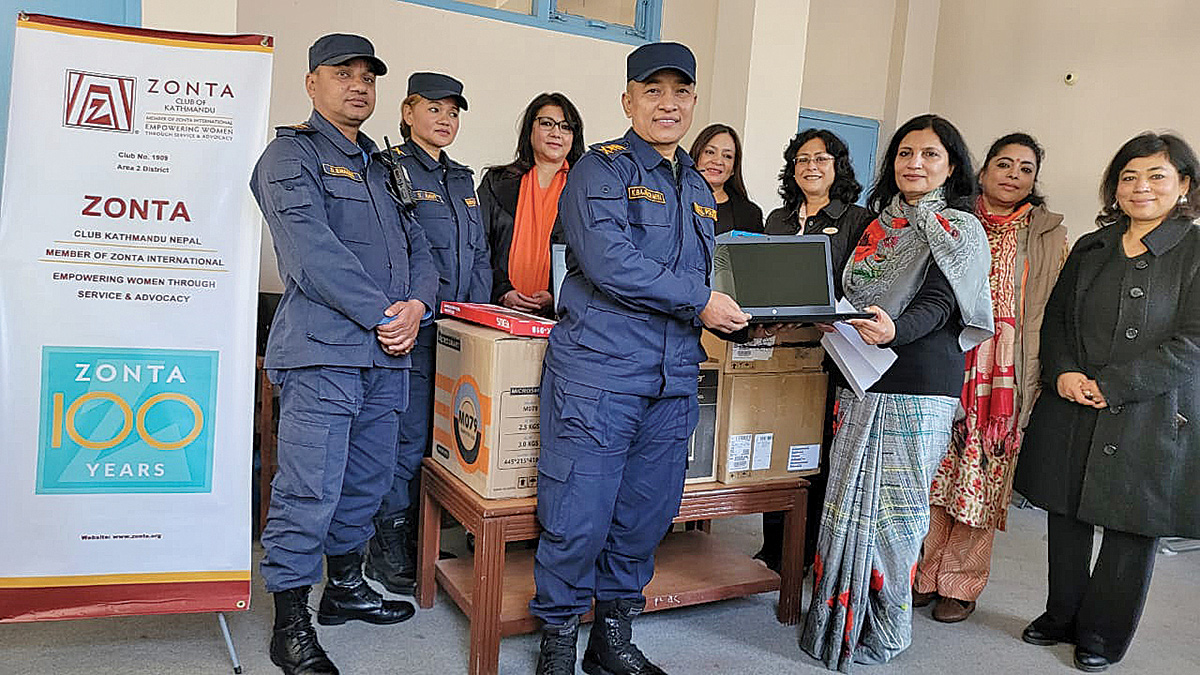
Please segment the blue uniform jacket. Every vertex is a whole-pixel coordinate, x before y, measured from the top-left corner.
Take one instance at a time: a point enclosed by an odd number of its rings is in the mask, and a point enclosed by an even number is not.
[[[415,298],[434,309],[437,278],[427,240],[412,216],[402,213],[386,189],[387,168],[372,156],[376,151],[375,143],[360,131],[356,145],[314,110],[307,123],[280,127],[256,165],[249,184],[270,228],[285,290],[273,321],[266,350],[265,368],[282,369],[322,365],[409,368],[410,357],[389,356],[379,345],[374,331],[391,303]]]
[[[416,217],[428,239],[439,279],[435,312],[440,311],[441,301],[490,302],[492,274],[489,252],[471,169],[450,159],[443,151],[439,162],[410,140],[391,150],[407,171],[413,185],[417,202]]]
[[[695,395],[697,388],[698,364],[706,358],[700,343],[700,313],[708,302],[716,209],[713,194],[686,152],[677,148],[678,181],[672,173],[671,163],[630,129],[621,139],[593,146],[570,171],[558,211],[568,245],[567,272],[558,303],[559,323],[552,329],[544,364],[558,377],[608,391],[656,397]]]

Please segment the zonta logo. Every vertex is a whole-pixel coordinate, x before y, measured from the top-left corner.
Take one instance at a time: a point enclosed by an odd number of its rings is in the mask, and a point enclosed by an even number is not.
[[[68,70],[64,101],[64,125],[70,127],[122,132],[131,132],[134,106],[135,78]]]

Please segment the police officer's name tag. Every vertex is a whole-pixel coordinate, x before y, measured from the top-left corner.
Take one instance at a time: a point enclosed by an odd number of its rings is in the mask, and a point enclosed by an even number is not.
[[[428,201],[443,202],[442,198],[438,193],[425,190],[414,190],[414,198],[418,201]]]
[[[717,213],[716,209],[698,204],[694,202],[693,205],[695,213],[703,217],[715,220],[717,219]]]
[[[833,226],[829,226],[822,229],[822,233],[828,235],[833,235],[838,233],[838,228]]]
[[[347,167],[339,166],[334,166],[326,163],[321,165],[324,173],[328,175],[349,178],[358,182],[364,182],[360,174]]]
[[[647,200],[655,203],[662,204],[666,203],[665,197],[663,193],[644,186],[631,186],[627,188],[629,200],[642,199]]]

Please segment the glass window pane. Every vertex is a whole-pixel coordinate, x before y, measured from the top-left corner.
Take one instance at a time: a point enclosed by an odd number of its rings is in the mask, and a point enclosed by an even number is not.
[[[555,8],[558,12],[582,17],[591,20],[600,20],[608,23],[634,27],[636,19],[639,0],[557,0]]]
[[[457,0],[460,2],[473,5],[528,15],[532,14],[532,6],[533,0]]]

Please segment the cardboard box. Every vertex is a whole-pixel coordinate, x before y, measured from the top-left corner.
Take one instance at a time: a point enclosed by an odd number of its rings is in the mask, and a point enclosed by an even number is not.
[[[719,409],[719,386],[721,374],[719,364],[707,362],[700,366],[698,381],[699,422],[688,442],[688,463],[685,483],[710,482],[716,480],[716,460],[715,453],[717,437],[717,421]]]
[[[539,392],[542,362],[547,342],[544,338],[518,337],[498,330],[451,319],[439,319],[438,326],[433,425],[433,458],[487,499],[529,496],[536,493],[537,465],[540,443],[540,409]]]
[[[555,321],[534,315],[495,305],[487,304],[443,301],[440,309],[443,314],[473,323],[501,330],[511,335],[529,337],[548,337]]]
[[[790,331],[782,332],[773,337],[756,340],[741,345],[721,339],[707,330],[702,332],[702,344],[710,360],[720,363],[724,373],[772,373],[820,370],[825,353],[820,344],[820,331],[812,327],[803,327]]]
[[[823,435],[827,374],[817,371],[798,371],[787,373],[723,373],[719,394],[717,478],[720,482],[735,484],[816,474],[819,470],[820,447]]]

